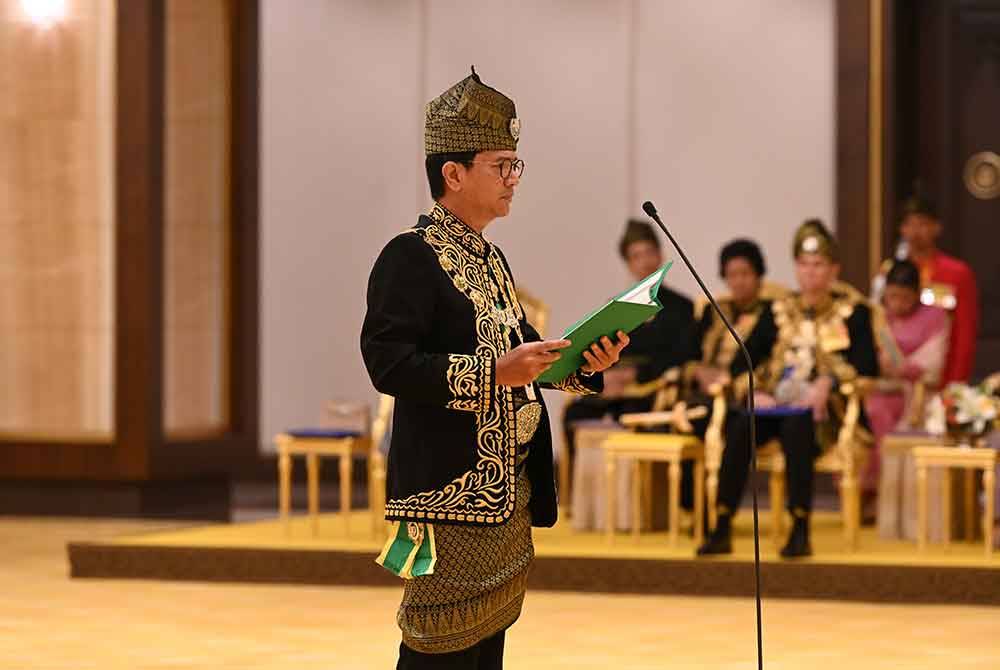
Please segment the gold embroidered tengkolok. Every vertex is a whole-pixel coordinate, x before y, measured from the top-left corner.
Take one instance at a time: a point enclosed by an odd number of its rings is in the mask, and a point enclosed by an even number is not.
[[[837,262],[839,254],[839,249],[836,239],[819,219],[811,219],[802,224],[796,232],[793,242],[793,257],[798,258],[802,253],[822,255],[832,262]]]
[[[495,150],[516,150],[521,131],[521,121],[517,118],[514,102],[498,91],[484,84],[473,69],[470,75],[427,104],[425,112],[425,151],[427,155],[446,153],[490,151]]]

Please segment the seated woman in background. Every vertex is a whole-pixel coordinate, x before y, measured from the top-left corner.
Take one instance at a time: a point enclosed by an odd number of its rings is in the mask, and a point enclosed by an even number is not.
[[[870,505],[878,485],[880,460],[879,449],[883,436],[898,429],[909,429],[908,420],[913,414],[913,384],[920,381],[932,389],[938,388],[948,352],[950,320],[947,312],[941,308],[920,303],[920,272],[915,264],[905,259],[894,263],[887,275],[882,301],[892,335],[902,356],[902,360],[893,360],[884,355],[880,361],[882,378],[900,383],[898,389],[874,391],[866,400],[866,409],[874,439],[874,451],[863,477],[862,486]]]

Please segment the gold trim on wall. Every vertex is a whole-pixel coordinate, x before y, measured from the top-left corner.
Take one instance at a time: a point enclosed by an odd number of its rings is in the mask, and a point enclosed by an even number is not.
[[[883,161],[883,68],[884,64],[883,41],[883,18],[884,4],[883,0],[869,0],[870,18],[869,45],[870,50],[869,65],[869,182],[868,206],[869,232],[869,277],[875,276],[878,272],[882,259]]]
[[[47,443],[101,445],[111,447],[114,443],[114,434],[110,432],[64,432],[32,431],[0,431],[0,443]]]
[[[223,436],[230,430],[230,377],[233,310],[231,291],[232,262],[231,189],[230,157],[232,153],[231,120],[231,7],[228,0],[171,0],[165,12],[166,41],[164,163],[164,369],[163,428],[168,441],[196,438],[205,439]]]

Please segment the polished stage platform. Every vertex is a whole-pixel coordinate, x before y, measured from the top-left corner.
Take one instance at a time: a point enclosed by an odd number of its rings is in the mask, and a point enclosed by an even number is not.
[[[279,520],[193,526],[116,538],[110,541],[69,543],[68,550],[73,578],[125,578],[235,582],[359,585],[395,585],[400,581],[373,562],[382,542],[370,536],[370,518],[367,512],[352,512],[350,519],[352,534],[345,535],[343,516],[335,513],[320,516],[318,536],[312,537],[310,520],[304,516],[292,517],[287,535]],[[878,602],[947,603],[1000,605],[1000,551],[987,558],[980,543],[955,542],[947,547],[932,544],[926,553],[919,553],[913,542],[881,540],[872,529],[863,529],[858,552],[846,553],[837,514],[819,513],[814,520],[814,558],[793,562],[780,560],[762,518],[762,589],[765,597],[823,599]],[[619,534],[614,545],[607,545],[603,534],[574,532],[566,523],[551,529],[535,529],[536,560],[530,577],[531,588],[563,591],[724,596],[750,596],[753,588],[751,516],[746,512],[737,518],[734,555],[719,559],[695,560],[693,539],[682,535],[678,548],[668,548],[666,533],[645,533],[635,544],[630,535]]]

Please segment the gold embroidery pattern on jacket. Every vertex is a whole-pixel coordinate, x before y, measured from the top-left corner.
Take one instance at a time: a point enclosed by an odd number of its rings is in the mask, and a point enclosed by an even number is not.
[[[844,351],[851,345],[846,323],[859,300],[846,294],[834,293],[832,301],[819,308],[813,318],[809,317],[800,303],[800,297],[796,294],[774,302],[773,308],[778,334],[771,358],[765,387],[773,392],[786,367],[795,366],[794,374],[809,382],[817,375],[830,375],[840,383],[850,382],[858,377],[855,369],[844,357]],[[817,426],[817,438],[823,448],[831,447],[844,416],[846,405],[843,396],[835,392],[830,397],[830,418],[825,422]],[[855,430],[858,438],[865,441],[867,432],[860,425]]]
[[[516,440],[513,398],[510,388],[493,384],[490,372],[493,363],[510,349],[507,336],[493,317],[492,304],[482,296],[494,296],[500,290],[513,293],[512,287],[494,285],[485,270],[487,262],[498,263],[497,252],[478,235],[438,205],[430,214],[435,223],[414,231],[435,251],[442,269],[447,273],[456,289],[466,295],[474,307],[477,342],[475,355],[450,355],[446,377],[450,392],[456,399],[448,403],[449,408],[476,410],[478,460],[475,466],[440,489],[416,493],[406,498],[387,501],[386,510],[389,517],[468,522],[491,525],[504,523],[514,511],[516,478],[515,474]],[[505,273],[496,275],[500,281],[507,283],[510,278]],[[478,248],[489,258],[481,258],[476,255]]]
[[[488,363],[475,356],[450,354],[449,359],[449,366],[446,371],[446,381],[450,392],[454,398],[446,403],[447,408],[468,411],[479,411],[488,401],[488,390],[490,383],[488,367]]]
[[[740,349],[737,342],[731,337],[722,320],[713,315],[712,324],[705,335],[702,348],[702,363],[711,366],[728,371]],[[720,308],[730,321],[740,337],[746,340],[755,329],[763,311],[764,303],[758,302],[752,309],[743,312],[736,318],[732,300],[721,299],[719,303]]]
[[[846,322],[855,309],[856,300],[846,295],[834,294],[832,303],[818,310],[814,318],[809,319],[795,295],[775,302],[773,307],[778,334],[776,345],[771,358],[771,380],[774,384],[780,379],[784,368],[791,366],[806,377],[827,374],[834,376],[841,383],[853,380],[857,375],[855,370],[843,357],[842,352],[851,345]]]
[[[578,373],[573,373],[561,381],[551,384],[552,388],[561,391],[581,395],[590,395],[597,392],[583,384]]]

